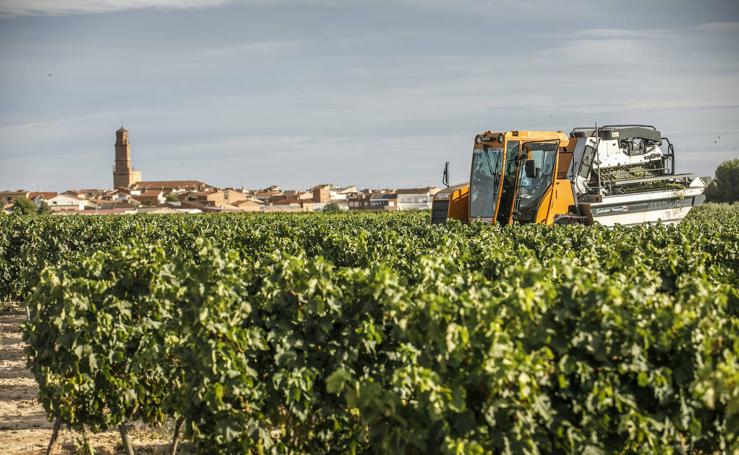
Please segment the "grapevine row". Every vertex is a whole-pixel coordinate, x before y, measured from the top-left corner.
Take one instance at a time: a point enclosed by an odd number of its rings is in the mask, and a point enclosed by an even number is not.
[[[623,229],[519,227],[504,229],[457,225],[431,228],[422,216],[296,217],[132,218],[124,222],[146,227],[141,239],[87,254],[71,253],[59,266],[42,271],[30,299],[31,318],[26,330],[31,365],[48,415],[74,428],[101,431],[138,418],[154,424],[167,418],[184,419],[188,436],[203,453],[294,452],[461,453],[563,451],[730,451],[737,448],[738,419],[739,293],[736,286],[738,222],[734,211],[717,210],[676,227]]]

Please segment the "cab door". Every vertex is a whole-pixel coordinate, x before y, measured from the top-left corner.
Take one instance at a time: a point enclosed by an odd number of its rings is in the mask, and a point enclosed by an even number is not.
[[[538,216],[541,211],[548,213],[552,202],[551,192],[556,172],[557,154],[559,147],[560,140],[540,141],[524,142],[520,148],[517,176],[513,200],[513,205],[509,222],[524,223],[534,223],[542,218]]]
[[[548,140],[546,141],[531,141],[527,142],[511,141],[507,144],[502,188],[497,216],[497,222],[505,226],[514,222],[522,223],[537,222],[537,213],[548,189],[552,186],[556,165],[557,150],[559,145],[559,140]],[[546,199],[551,205],[551,197]]]
[[[504,225],[509,224],[512,214],[513,205],[515,201],[515,190],[519,172],[520,152],[520,141],[514,140],[508,140],[506,144],[504,164],[503,165],[501,187],[496,216],[497,223]]]

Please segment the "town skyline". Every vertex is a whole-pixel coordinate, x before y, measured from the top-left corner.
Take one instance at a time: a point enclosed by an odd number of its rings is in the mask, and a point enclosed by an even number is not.
[[[385,185],[381,184],[357,185],[339,180],[335,180],[328,182],[315,182],[301,186],[294,185],[292,179],[288,179],[285,183],[273,181],[267,185],[255,186],[245,185],[241,182],[237,184],[220,184],[216,181],[207,181],[215,188],[231,189],[264,190],[271,188],[278,188],[290,191],[301,191],[312,190],[315,186],[326,185],[334,187],[356,187],[368,190],[389,190],[401,188],[396,184]],[[52,192],[60,194],[77,190],[81,191],[93,189],[98,190],[114,190],[120,186],[114,184],[87,185],[82,182],[65,187],[53,187],[49,185],[42,185],[34,184],[17,187],[0,187],[0,192],[24,191],[37,194]],[[142,169],[134,165],[132,143],[128,138],[128,130],[122,122],[115,134],[122,130],[127,134],[125,144],[119,144],[118,139],[112,142],[115,151],[111,156],[111,168],[114,177],[108,183],[115,182],[116,167],[119,158],[118,151],[121,145],[128,147],[128,160],[134,175],[138,173],[138,178],[134,178],[131,182],[141,180]],[[204,179],[200,178],[196,175],[190,176],[167,175],[166,170],[164,175],[156,175],[150,181],[196,181],[204,183]],[[426,184],[419,183],[410,187],[436,187],[441,186],[441,168],[437,177],[438,182]],[[97,181],[103,180],[100,175],[93,178]]]
[[[431,209],[433,197],[441,189],[434,186],[411,188],[359,188],[354,185],[341,186],[330,183],[320,183],[307,188],[284,188],[274,185],[258,189],[228,186],[223,187],[195,179],[146,180],[141,169],[133,167],[133,152],[129,137],[129,130],[122,125],[115,133],[111,187],[75,187],[62,192],[45,190],[41,191],[22,189],[9,190],[0,188],[0,214],[23,212],[50,213],[60,215],[78,214],[89,215],[125,215],[143,213],[166,213],[277,212],[359,211],[368,210],[397,211]]]
[[[597,8],[581,0],[553,4],[539,0],[521,2],[468,0],[451,4],[409,0],[341,3],[319,0],[300,3],[214,0],[129,0],[53,2],[46,0],[0,2],[0,140],[0,187],[61,191],[76,187],[109,187],[111,132],[123,124],[132,131],[137,166],[152,179],[197,179],[221,186],[261,188],[271,185],[305,189],[319,182],[375,187],[413,187],[439,184],[444,161],[450,161],[452,184],[468,179],[474,135],[487,130],[568,130],[578,126],[621,123],[652,123],[676,145],[678,171],[711,176],[720,162],[739,156],[739,3],[719,0],[704,4],[689,2],[600,2]]]

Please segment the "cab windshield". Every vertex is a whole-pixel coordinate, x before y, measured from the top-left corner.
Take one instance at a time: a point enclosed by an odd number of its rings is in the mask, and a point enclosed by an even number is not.
[[[489,145],[483,145],[481,149],[476,149],[473,151],[470,193],[470,217],[473,219],[484,219],[491,222],[495,211],[495,204],[498,192],[498,188],[502,166],[502,159],[503,149],[490,147]]]

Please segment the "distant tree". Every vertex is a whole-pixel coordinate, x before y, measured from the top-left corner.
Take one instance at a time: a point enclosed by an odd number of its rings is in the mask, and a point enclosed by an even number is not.
[[[36,211],[39,214],[46,214],[51,212],[51,210],[48,204],[44,201],[42,201],[37,208]]]
[[[177,195],[176,195],[173,193],[169,193],[168,195],[167,193],[166,200],[168,202],[177,202],[178,200]]]
[[[24,196],[23,196],[16,199],[13,205],[13,213],[21,215],[29,215],[34,214],[36,210],[36,206],[31,200]]]
[[[341,209],[338,204],[334,203],[330,203],[323,207],[323,212],[339,212],[342,210]]]
[[[706,190],[705,194],[708,201],[715,202],[726,202],[731,203],[739,201],[739,159],[733,159],[721,163],[717,168],[715,173],[715,177]]]

